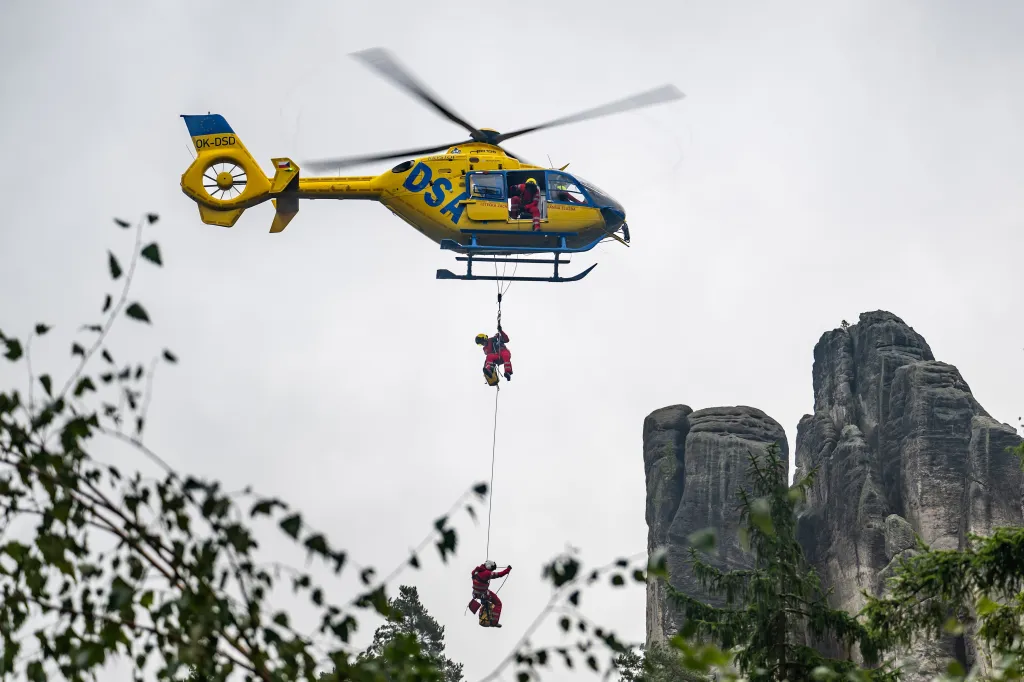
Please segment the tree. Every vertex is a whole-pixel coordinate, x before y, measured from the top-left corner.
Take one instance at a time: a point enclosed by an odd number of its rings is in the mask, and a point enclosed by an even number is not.
[[[387,623],[377,628],[372,643],[360,657],[363,660],[374,660],[382,657],[388,645],[401,635],[414,636],[422,651],[433,660],[443,675],[444,682],[460,682],[463,678],[463,664],[454,662],[445,656],[444,629],[427,611],[421,602],[416,587],[404,585],[399,588],[399,595],[389,601],[390,616]]]
[[[258,547],[251,524],[269,523],[294,541],[299,554],[325,563],[337,575],[350,565],[348,555],[282,500],[255,497],[250,490],[225,494],[218,482],[179,475],[142,441],[154,374],[159,364],[175,365],[179,358],[167,348],[145,363],[117,358],[108,343],[112,327],[124,318],[151,326],[150,310],[128,296],[138,263],[165,264],[158,243],[143,238],[159,222],[156,214],[146,214],[134,228],[134,247],[126,268],[113,252],[106,253],[107,270],[122,291],[103,295],[102,321],[82,327],[70,350],[78,366],[61,385],[47,373],[36,374],[30,359],[33,343],[48,343],[52,325],[37,322],[26,341],[0,330],[0,354],[11,363],[23,363],[28,379],[27,397],[16,388],[0,390],[0,678],[83,680],[115,657],[131,662],[135,678],[218,680],[241,677],[265,682],[313,680],[322,667],[333,667],[343,679],[444,682],[443,673],[415,640],[395,641],[372,665],[353,656],[348,645],[360,611],[388,615],[387,580],[377,581],[373,568],[360,568],[361,591],[346,603],[332,604],[307,572],[258,564],[254,552]],[[457,535],[448,520],[462,508],[475,515],[474,504],[486,498],[487,484],[477,484],[458,500],[409,558],[408,566],[419,567],[419,556],[432,540],[445,563],[457,548]],[[104,438],[124,442],[157,467],[157,476],[121,472],[91,455]],[[295,590],[316,607],[312,624],[292,624],[290,615],[271,603],[280,568]],[[132,223],[115,218],[117,227],[130,231]]]
[[[749,474],[753,484],[753,497],[743,490],[739,491],[740,535],[743,546],[753,553],[754,568],[722,572],[701,558],[700,553],[713,548],[713,535],[701,534],[691,548],[691,566],[700,586],[711,595],[724,595],[726,604],[718,609],[667,586],[669,598],[680,607],[686,620],[680,634],[707,637],[725,649],[737,648],[736,663],[753,681],[810,680],[814,670],[823,667],[842,673],[858,670],[850,654],[856,644],[869,665],[877,663],[882,642],[852,615],[828,607],[827,596],[796,538],[796,505],[811,485],[815,471],[788,487],[786,462],[779,456],[778,444],[771,445],[763,456],[750,455]],[[830,639],[844,644],[847,654],[845,660],[828,659],[794,635],[805,632],[820,642]],[[877,679],[892,675],[883,671],[867,673]]]
[[[942,634],[960,634],[969,626],[985,647],[981,647],[986,666],[999,672],[1001,680],[1024,679],[1024,527],[996,528],[991,536],[971,535],[965,550],[931,550],[919,539],[919,553],[901,561],[889,582],[890,593],[884,598],[870,596],[864,611],[868,625],[882,637],[890,638],[905,646],[920,638],[934,638]],[[967,673],[957,661],[950,661],[949,673],[953,676],[962,676]],[[1013,449],[1024,465],[1024,442]]]
[[[707,682],[710,678],[689,668],[684,661],[682,652],[671,644],[655,643],[648,647],[640,647],[639,651],[633,650],[618,657],[617,662],[621,682]]]

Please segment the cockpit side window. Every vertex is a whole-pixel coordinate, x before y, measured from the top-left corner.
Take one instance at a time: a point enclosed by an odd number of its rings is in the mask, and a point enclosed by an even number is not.
[[[505,181],[503,173],[482,173],[477,172],[469,174],[469,189],[472,197],[488,200],[495,200],[500,201],[505,198]]]
[[[574,179],[566,174],[557,172],[547,172],[547,184],[548,200],[555,203],[570,204],[586,204],[587,200],[585,195],[580,189]]]

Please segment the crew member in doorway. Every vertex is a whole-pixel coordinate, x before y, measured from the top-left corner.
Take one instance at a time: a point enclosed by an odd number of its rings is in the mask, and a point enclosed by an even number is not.
[[[508,187],[511,204],[511,214],[514,219],[519,219],[522,213],[526,213],[533,217],[532,230],[540,231],[540,214],[539,203],[540,191],[535,179],[531,177],[527,179],[525,183]]]

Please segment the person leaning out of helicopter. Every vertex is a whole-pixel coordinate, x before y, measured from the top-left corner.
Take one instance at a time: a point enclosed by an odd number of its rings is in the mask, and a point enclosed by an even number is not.
[[[535,179],[530,177],[524,183],[510,186],[509,193],[511,204],[511,212],[514,219],[519,219],[521,212],[528,212],[533,218],[532,230],[540,231],[540,212],[539,205],[540,191]]]

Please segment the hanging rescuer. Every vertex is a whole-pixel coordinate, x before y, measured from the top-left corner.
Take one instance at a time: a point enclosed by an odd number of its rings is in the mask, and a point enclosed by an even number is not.
[[[492,336],[482,333],[475,336],[475,342],[482,347],[485,357],[483,372],[486,381],[489,386],[496,386],[498,382],[497,364],[503,365],[505,380],[511,380],[512,376],[511,354],[505,344],[509,342],[509,337],[502,328],[501,321],[501,306],[502,296],[499,292],[498,297],[497,335]]]
[[[511,570],[511,565],[500,571],[496,571],[496,565],[494,561],[488,560],[472,570],[472,591],[473,599],[468,606],[475,615],[483,606],[484,612],[480,617],[480,625],[484,627],[502,627],[499,622],[502,608],[502,603],[495,593],[489,589],[490,580],[507,575]]]

